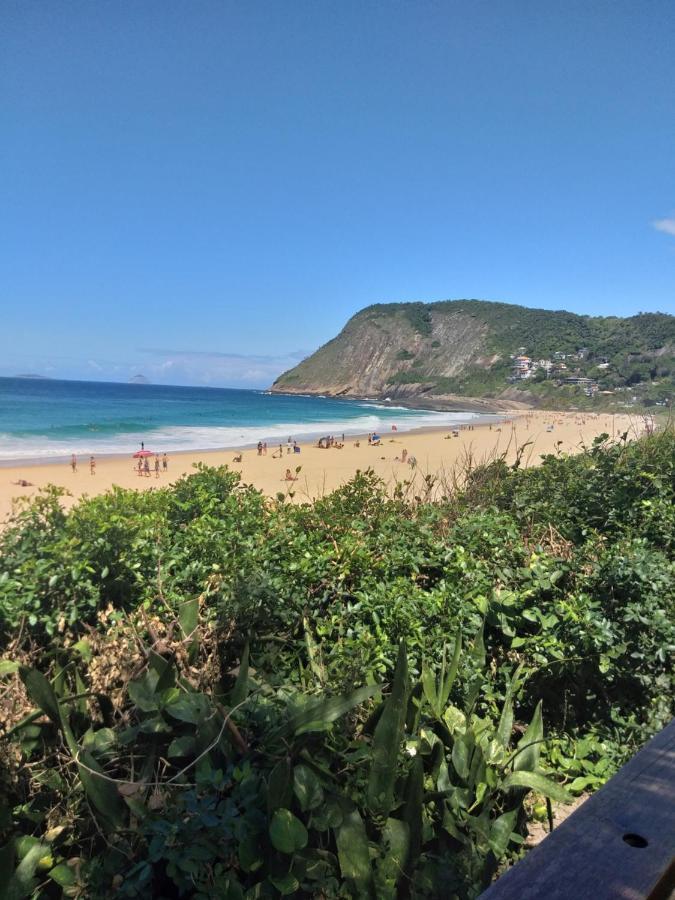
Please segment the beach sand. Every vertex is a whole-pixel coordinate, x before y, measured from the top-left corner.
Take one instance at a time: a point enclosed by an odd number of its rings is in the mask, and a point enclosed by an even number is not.
[[[197,461],[212,465],[225,464],[242,474],[243,481],[256,487],[268,495],[293,491],[296,501],[317,497],[336,488],[354,475],[357,470],[370,467],[390,485],[415,477],[420,483],[426,474],[443,476],[459,466],[470,455],[474,463],[505,453],[507,463],[515,459],[518,448],[529,442],[523,454],[523,464],[536,465],[542,454],[554,452],[575,453],[603,432],[618,436],[627,431],[631,437],[637,437],[644,427],[642,419],[635,416],[534,411],[511,413],[506,421],[462,428],[456,438],[446,428],[416,432],[383,433],[381,446],[369,446],[366,438],[360,439],[360,447],[354,446],[355,439],[347,437],[343,449],[319,449],[311,444],[301,444],[301,453],[288,455],[284,444],[282,459],[273,458],[274,445],[269,445],[267,456],[258,456],[256,449],[171,453],[168,471],[156,479],[151,459],[151,477],[139,476],[131,457],[99,457],[96,461],[96,474],[90,475],[87,456],[78,459],[78,471],[73,474],[69,463],[26,465],[15,465],[0,468],[0,523],[10,514],[14,497],[33,495],[42,487],[53,484],[67,489],[71,495],[63,499],[67,507],[84,495],[100,494],[114,486],[146,490],[168,485],[184,474],[189,474]],[[415,474],[408,465],[395,461],[404,448],[417,459]],[[297,466],[302,467],[295,482],[286,482],[283,477],[289,467],[294,474]],[[22,479],[31,482],[33,486],[23,487],[13,483]],[[232,462],[238,452],[242,453],[242,463]]]

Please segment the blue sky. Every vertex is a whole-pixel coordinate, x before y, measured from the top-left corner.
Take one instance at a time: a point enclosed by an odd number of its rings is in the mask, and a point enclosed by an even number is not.
[[[0,375],[29,371],[57,376],[123,380],[140,371],[161,382],[259,386],[336,333],[350,315],[371,302],[474,297],[595,314],[631,314],[643,309],[675,312],[675,8],[672,0],[412,2],[141,0],[49,3],[3,0],[0,44]]]

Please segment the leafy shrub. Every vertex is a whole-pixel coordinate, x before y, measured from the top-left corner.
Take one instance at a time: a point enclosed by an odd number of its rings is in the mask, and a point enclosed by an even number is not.
[[[436,502],[390,495],[372,472],[361,472],[341,488],[309,505],[268,500],[227,470],[202,467],[170,488],[146,493],[116,490],[61,511],[59,491],[51,490],[20,509],[0,536],[0,635],[8,658],[1,663],[4,772],[0,789],[0,889],[38,896],[260,896],[277,895],[474,896],[519,849],[525,825],[524,792],[562,797],[555,783],[566,781],[573,792],[595,789],[673,714],[675,633],[674,486],[675,438],[670,430],[634,443],[599,441],[577,457],[547,456],[538,468],[507,467],[501,459],[469,472],[462,490]],[[517,752],[525,734],[541,734],[544,710],[549,737],[537,737],[538,755]]]

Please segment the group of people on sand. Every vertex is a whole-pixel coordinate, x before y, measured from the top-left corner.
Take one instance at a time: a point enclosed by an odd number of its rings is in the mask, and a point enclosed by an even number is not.
[[[342,449],[344,446],[344,433],[342,436],[342,441],[339,441],[335,436],[331,435],[320,438],[317,443],[317,447],[320,449]]]
[[[89,462],[90,474],[95,476],[96,470],[96,460],[94,455],[90,455]],[[77,457],[74,452],[71,456],[70,465],[73,473],[75,474],[77,471],[78,462]]]
[[[154,462],[152,467],[156,478],[160,478],[160,467],[163,472],[168,472],[168,457],[166,453],[163,453],[160,461],[159,453],[155,455]],[[144,458],[139,458],[136,468],[137,473],[139,477],[150,477],[151,473],[151,469],[149,457],[145,456]]]

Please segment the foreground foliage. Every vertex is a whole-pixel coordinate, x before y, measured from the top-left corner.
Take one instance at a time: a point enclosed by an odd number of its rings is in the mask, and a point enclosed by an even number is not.
[[[202,468],[170,488],[144,494],[117,490],[62,512],[56,490],[17,512],[0,537],[0,628],[4,650],[0,666],[3,774],[0,784],[0,895],[11,897],[433,897],[475,897],[521,849],[528,816],[547,816],[547,805],[596,788],[673,714],[675,436],[669,430],[632,444],[598,442],[578,458],[547,457],[537,469],[522,471],[499,460],[467,473],[462,491],[432,503],[406,494],[390,497],[370,471],[310,506],[266,499],[225,469]]]

